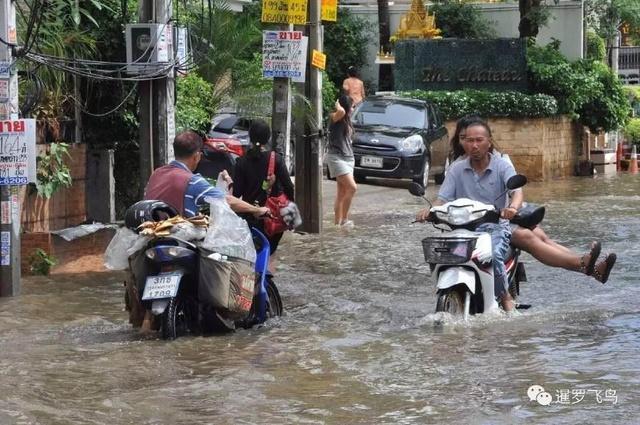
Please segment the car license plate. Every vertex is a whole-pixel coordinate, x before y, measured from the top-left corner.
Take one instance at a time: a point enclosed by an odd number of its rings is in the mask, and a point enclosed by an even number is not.
[[[161,299],[175,297],[177,293],[182,275],[182,273],[170,273],[147,277],[145,287],[143,293],[142,300]]]
[[[360,161],[360,165],[364,167],[378,168],[382,168],[383,166],[383,159],[378,157],[367,156],[363,156]]]

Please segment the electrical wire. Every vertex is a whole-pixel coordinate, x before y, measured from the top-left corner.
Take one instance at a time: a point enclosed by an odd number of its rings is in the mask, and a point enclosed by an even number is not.
[[[74,102],[78,106],[79,106],[83,113],[95,117],[103,117],[115,112],[116,111],[121,108],[136,90],[139,87],[137,82],[128,93],[118,105],[112,109],[106,112],[102,113],[93,113],[88,111],[85,106],[78,100],[74,96],[70,95],[69,96]]]

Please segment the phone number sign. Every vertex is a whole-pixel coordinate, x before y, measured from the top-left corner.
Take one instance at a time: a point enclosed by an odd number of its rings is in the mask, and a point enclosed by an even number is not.
[[[0,121],[0,185],[24,185],[28,183],[36,181],[36,123],[35,119],[16,120]]]
[[[303,36],[301,31],[263,31],[263,78],[291,78],[295,81],[304,81],[306,72],[307,50],[308,38]]]
[[[307,0],[263,0],[261,21],[267,23],[287,23],[301,25],[306,24],[307,16]]]

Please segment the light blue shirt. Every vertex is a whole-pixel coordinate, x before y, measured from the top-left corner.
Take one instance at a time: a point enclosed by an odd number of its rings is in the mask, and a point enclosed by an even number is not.
[[[197,215],[198,211],[198,206],[204,205],[205,202],[204,197],[219,198],[225,198],[225,193],[209,184],[200,174],[193,174],[189,181],[185,192],[184,201],[184,206],[185,216],[190,217]],[[179,161],[175,160],[170,163],[170,165],[182,168],[191,172],[187,166]]]
[[[507,189],[506,183],[509,178],[516,174],[514,167],[510,162],[494,154],[490,154],[490,162],[487,168],[481,176],[471,167],[469,158],[464,158],[454,162],[448,170],[444,181],[439,191],[438,198],[445,202],[449,202],[459,198],[467,198],[500,207],[506,205],[507,198],[507,194],[503,193]]]

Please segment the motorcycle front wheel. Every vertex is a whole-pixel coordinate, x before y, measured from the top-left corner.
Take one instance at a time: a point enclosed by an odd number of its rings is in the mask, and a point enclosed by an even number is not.
[[[189,329],[188,324],[187,306],[184,297],[178,296],[170,299],[169,304],[161,316],[161,331],[162,339],[167,340],[173,340],[188,333]]]
[[[453,315],[464,315],[465,313],[464,298],[462,294],[455,288],[448,288],[441,291],[438,294],[436,309],[436,312],[445,312],[449,313]]]

